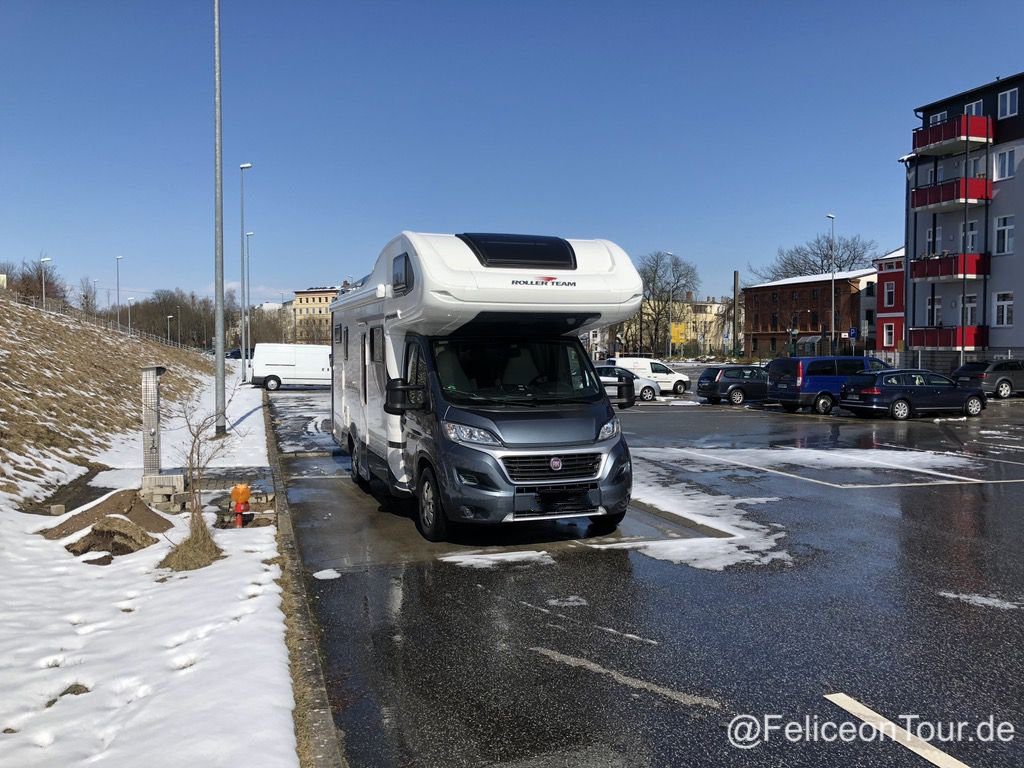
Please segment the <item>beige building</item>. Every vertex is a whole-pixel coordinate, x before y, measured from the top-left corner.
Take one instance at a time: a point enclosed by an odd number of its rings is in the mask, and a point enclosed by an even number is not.
[[[336,286],[320,286],[297,291],[291,303],[291,325],[294,343],[329,344],[331,339],[331,324],[330,305],[342,288]]]

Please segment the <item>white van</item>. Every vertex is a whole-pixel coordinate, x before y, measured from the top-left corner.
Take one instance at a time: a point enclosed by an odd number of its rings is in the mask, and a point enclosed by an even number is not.
[[[283,385],[320,385],[329,386],[331,382],[331,347],[327,345],[257,343],[255,347],[252,362],[252,372],[251,383],[255,386],[262,386],[271,391],[279,389]]]
[[[636,357],[613,357],[601,364],[621,367],[634,373],[643,378],[655,381],[659,386],[661,394],[673,393],[679,396],[690,389],[690,380],[687,375],[673,370],[665,363],[656,359]]]

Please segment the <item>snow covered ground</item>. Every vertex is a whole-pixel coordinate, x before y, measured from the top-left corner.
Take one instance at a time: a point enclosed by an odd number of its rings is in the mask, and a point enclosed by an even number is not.
[[[282,613],[274,527],[213,531],[226,557],[198,571],[175,573],[155,567],[172,543],[187,536],[187,516],[171,516],[175,526],[154,545],[102,567],[83,563],[63,548],[88,530],[53,542],[36,534],[72,516],[47,518],[17,512],[19,498],[41,498],[83,470],[63,462],[54,462],[50,471],[19,487],[17,496],[0,494],[0,728],[0,766],[144,765],[148,766],[296,766],[292,695]],[[213,464],[220,467],[265,467],[267,460],[260,390],[245,387],[232,392],[229,370],[228,444]],[[115,469],[94,479],[95,485],[136,488],[141,482],[141,435],[126,433],[92,458]],[[165,469],[180,464],[190,438],[180,415],[164,422],[162,453]],[[197,404],[198,412],[213,411],[213,378],[203,382]]]

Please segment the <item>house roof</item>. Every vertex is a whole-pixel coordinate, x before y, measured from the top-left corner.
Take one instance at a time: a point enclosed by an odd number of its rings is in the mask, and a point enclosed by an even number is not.
[[[748,288],[762,288],[819,282],[833,279],[833,273],[826,273],[815,275],[794,277],[780,280],[763,283],[751,286]],[[834,273],[835,280],[851,280],[869,276],[877,273],[875,267],[850,271],[838,272]]]
[[[893,260],[897,259],[902,260],[905,255],[905,248],[902,246],[872,260],[876,263],[885,260]]]
[[[1007,77],[998,78],[986,84],[974,87],[956,94],[945,97],[916,108],[916,112],[922,112],[950,101],[959,99],[976,92],[985,90],[999,83],[1009,83],[1022,77],[1024,73],[1018,73]]]

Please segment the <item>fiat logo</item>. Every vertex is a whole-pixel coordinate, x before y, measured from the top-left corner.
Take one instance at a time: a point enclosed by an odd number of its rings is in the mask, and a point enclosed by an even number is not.
[[[556,471],[561,470],[562,466],[562,460],[558,457],[551,457],[549,464],[551,470]]]

